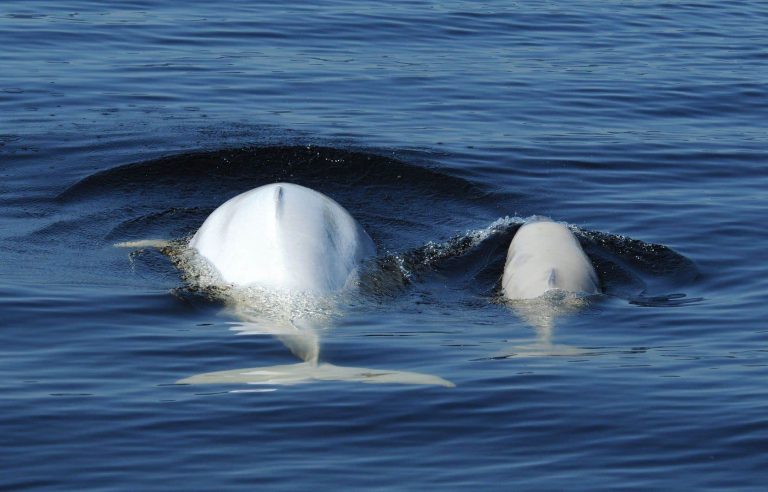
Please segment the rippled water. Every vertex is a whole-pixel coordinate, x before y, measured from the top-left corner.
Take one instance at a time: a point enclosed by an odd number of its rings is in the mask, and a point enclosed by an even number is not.
[[[0,489],[139,490],[468,489],[762,489],[768,478],[768,368],[766,210],[768,203],[768,47],[768,6],[762,2],[325,2],[321,4],[249,2],[74,2],[10,1],[0,7],[0,110],[0,390]],[[334,364],[435,374],[456,384],[455,388],[332,382],[292,385],[176,385],[177,380],[203,372],[296,362],[284,345],[270,336],[238,336],[234,320],[221,303],[188,285],[170,257],[150,248],[116,249],[114,243],[146,238],[181,239],[192,233],[219,203],[254,186],[277,181],[295,182],[327,193],[350,211],[377,242],[379,271],[322,331],[322,359]],[[542,312],[498,302],[499,280],[508,243],[525,217],[542,214],[570,224],[595,265],[605,294],[541,324]]]

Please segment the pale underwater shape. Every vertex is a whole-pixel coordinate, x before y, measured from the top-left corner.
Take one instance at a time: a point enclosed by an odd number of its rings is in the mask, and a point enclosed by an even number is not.
[[[557,320],[580,312],[589,307],[594,296],[588,296],[581,293],[575,293],[557,289],[547,291],[537,298],[512,300],[504,298],[504,303],[508,306],[523,320],[535,330],[536,340],[532,343],[524,345],[515,345],[503,350],[493,357],[497,358],[522,357],[561,356],[578,356],[592,354],[592,350],[553,342]]]
[[[311,381],[336,381],[359,382],[375,384],[390,383],[421,385],[434,385],[448,387],[455,387],[453,383],[437,376],[412,372],[335,366],[327,363],[313,364],[309,362],[268,367],[239,369],[201,374],[180,380],[177,384],[220,384],[224,383],[241,384],[279,384],[284,385],[300,383]]]

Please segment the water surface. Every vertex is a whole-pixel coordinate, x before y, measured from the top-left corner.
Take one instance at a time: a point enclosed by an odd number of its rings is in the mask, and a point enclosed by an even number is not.
[[[4,2],[0,13],[0,248],[1,370],[0,487],[11,490],[242,490],[483,488],[538,490],[761,489],[768,478],[768,358],[765,299],[768,294],[765,213],[767,203],[768,55],[765,40],[768,9],[762,2],[351,2],[339,0],[322,3],[208,2]],[[295,362],[281,342],[268,336],[238,336],[223,305],[190,288],[168,257],[153,249],[114,249],[116,242],[150,238],[181,239],[191,234],[217,205],[240,192],[277,180],[298,183],[330,195],[354,215],[376,241],[382,270],[402,272],[401,280],[371,285],[322,331],[322,358],[334,364],[425,372],[451,380],[454,388],[327,382],[289,386],[183,386],[173,382],[201,372]],[[521,313],[497,300],[506,246],[524,217],[538,214],[571,224],[597,268],[605,294],[554,320],[550,341],[575,350],[542,355],[525,351],[543,334]]]

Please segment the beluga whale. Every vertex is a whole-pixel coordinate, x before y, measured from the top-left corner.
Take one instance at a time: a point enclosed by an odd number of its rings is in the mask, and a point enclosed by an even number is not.
[[[559,317],[585,307],[588,297],[601,293],[600,283],[594,267],[575,236],[566,225],[541,216],[530,217],[518,230],[509,245],[501,283],[501,292],[504,299],[519,315],[536,329],[538,341],[534,345],[513,347],[518,355],[536,356],[541,355],[576,355],[585,352],[574,347],[552,344],[552,338],[555,321]]]
[[[375,262],[376,247],[372,239],[347,210],[330,198],[312,189],[289,183],[273,183],[256,188],[231,198],[212,212],[189,241],[176,264],[184,270],[186,278],[222,298],[237,321],[232,329],[242,334],[269,334],[277,337],[301,362],[292,364],[229,370],[200,374],[177,381],[182,384],[238,383],[263,384],[290,384],[318,380],[323,380],[453,386],[451,382],[437,376],[413,372],[337,366],[320,360],[320,333],[337,313],[343,300],[357,291],[362,270]],[[152,245],[152,241],[122,244],[124,245]]]
[[[210,214],[189,242],[189,247],[195,250],[215,268],[224,282],[239,287],[257,286],[275,290],[322,295],[342,290],[354,280],[363,261],[375,256],[376,249],[373,241],[353,217],[336,202],[321,193],[295,184],[278,183],[260,187],[241,194],[227,201]]]
[[[545,217],[534,217],[518,229],[509,246],[502,279],[502,289],[504,297],[513,300],[537,298],[550,291],[556,290],[590,295],[600,293],[598,277],[592,264],[574,235],[565,224],[555,222]]]

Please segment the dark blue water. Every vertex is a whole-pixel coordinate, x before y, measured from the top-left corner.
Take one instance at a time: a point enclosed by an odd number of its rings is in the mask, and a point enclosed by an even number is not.
[[[79,2],[3,1],[0,10],[0,488],[10,490],[275,490],[444,489],[605,490],[694,489],[762,490],[768,478],[768,261],[765,213],[768,208],[768,4],[761,2],[320,2]],[[193,232],[219,203],[249,188],[276,181],[296,182],[327,193],[351,211],[376,241],[383,273],[323,331],[322,358],[334,364],[425,372],[451,380],[456,388],[328,382],[282,386],[184,386],[173,382],[201,372],[291,363],[296,360],[278,340],[267,336],[237,336],[222,304],[187,285],[172,260],[157,250],[113,248],[116,242],[149,238],[180,239]],[[497,297],[505,250],[521,220],[536,213],[570,223],[596,266],[605,294],[556,319],[550,342],[568,351],[536,354],[524,351],[546,334]],[[396,282],[385,274],[394,268],[403,274]]]

